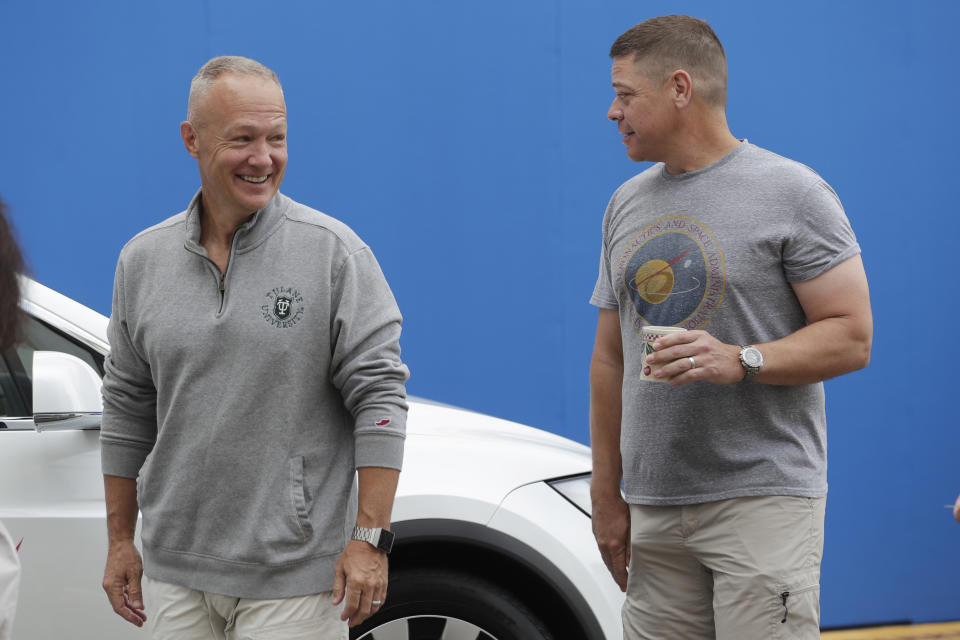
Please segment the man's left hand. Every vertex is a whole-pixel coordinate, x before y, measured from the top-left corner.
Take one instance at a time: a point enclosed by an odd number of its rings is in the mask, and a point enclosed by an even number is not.
[[[647,362],[659,364],[666,363],[654,374],[658,377],[668,379],[670,384],[676,386],[698,381],[706,381],[720,386],[741,381],[744,377],[745,372],[739,360],[740,346],[726,344],[718,340],[704,330],[691,330],[670,333],[657,340],[653,345],[655,352],[647,356]]]
[[[376,612],[386,599],[388,580],[388,562],[386,554],[366,542],[350,540],[336,563],[333,593],[333,605],[339,605],[341,601],[345,602],[341,617],[351,628],[361,623]]]

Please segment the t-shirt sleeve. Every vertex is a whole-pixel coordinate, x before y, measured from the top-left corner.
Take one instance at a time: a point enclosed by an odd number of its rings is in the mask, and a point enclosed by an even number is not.
[[[612,198],[604,216],[602,231],[603,236],[601,246],[598,277],[590,301],[592,305],[606,309],[618,309],[619,305],[610,273],[610,258],[608,250],[608,223],[613,207],[613,200]]]
[[[822,180],[818,180],[804,195],[800,202],[790,235],[786,238],[783,248],[783,267],[788,282],[799,282],[812,279],[840,263],[860,253],[860,247],[839,199],[833,189]]]

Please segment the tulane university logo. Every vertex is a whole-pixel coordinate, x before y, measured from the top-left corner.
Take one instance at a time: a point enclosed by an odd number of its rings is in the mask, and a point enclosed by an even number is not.
[[[277,328],[290,328],[299,322],[304,312],[303,299],[299,291],[292,287],[285,287],[281,286],[266,292],[266,302],[260,306],[262,316],[267,323]]]
[[[284,296],[277,296],[274,306],[274,315],[280,320],[285,320],[289,317],[292,304],[291,298]]]

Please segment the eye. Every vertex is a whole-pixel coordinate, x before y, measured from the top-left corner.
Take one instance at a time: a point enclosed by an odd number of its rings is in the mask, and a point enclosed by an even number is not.
[[[252,139],[248,136],[243,135],[245,136],[238,136],[234,138],[235,143],[236,142],[248,142]]]

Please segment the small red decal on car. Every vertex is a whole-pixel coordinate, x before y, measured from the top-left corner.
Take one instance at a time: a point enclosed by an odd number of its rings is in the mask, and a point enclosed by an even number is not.
[[[389,424],[390,424],[391,420],[388,418],[384,418],[375,422],[376,427],[377,426],[385,426]]]
[[[23,541],[23,538],[21,538],[21,539],[17,544],[15,548],[18,553],[19,551]]]

